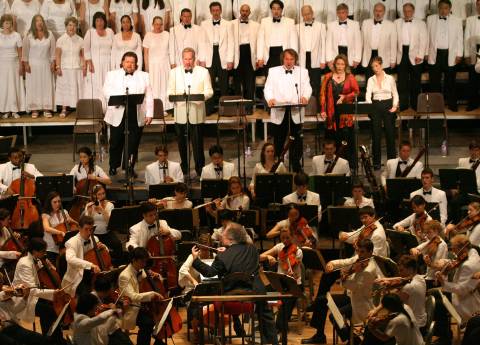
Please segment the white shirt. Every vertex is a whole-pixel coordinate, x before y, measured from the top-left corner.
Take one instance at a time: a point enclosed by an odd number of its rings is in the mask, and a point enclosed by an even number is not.
[[[328,161],[324,155],[319,155],[312,158],[312,175],[324,175],[330,163],[325,164],[325,161]],[[331,173],[331,174],[340,175],[350,176],[351,173],[348,161],[340,157],[339,157]],[[331,160],[332,162],[335,158],[335,155]]]
[[[165,181],[165,177],[168,176],[172,178],[174,182],[184,182],[184,176],[179,163],[167,160],[168,161],[163,164],[158,161],[152,163],[148,165],[145,169],[145,181],[146,185],[154,185],[166,182]],[[163,168],[165,165],[165,169]]]
[[[21,0],[14,0],[11,6],[11,14],[15,16],[16,20],[16,31],[24,36],[26,32],[30,29],[31,23],[33,16],[40,13],[41,3],[37,0],[32,0],[28,2]]]
[[[367,206],[371,206],[369,207],[375,208],[374,204],[373,199],[367,198],[363,196],[361,202],[360,201],[360,205],[357,206],[353,197],[346,197],[345,199],[344,206],[355,207],[361,208]]]
[[[63,35],[59,37],[56,43],[56,48],[59,48],[61,51],[61,69],[81,69],[81,64],[80,53],[84,46],[84,42],[82,38],[77,35],[69,36],[66,32]]]
[[[480,224],[475,225],[475,226],[468,230],[467,235],[471,244],[475,246],[480,246]]]
[[[57,213],[47,214],[43,213],[42,215],[42,219],[45,214],[47,218],[50,226],[54,228],[60,224],[65,223],[65,221],[64,216],[59,212]],[[46,250],[50,252],[57,253],[59,252],[59,247],[55,242],[51,233],[45,231],[44,234],[43,239],[47,244],[47,248]],[[68,216],[68,212],[64,210],[66,218]]]
[[[309,25],[306,25],[306,23],[302,24],[300,24],[305,26],[302,39],[302,43],[304,43],[306,52],[311,52],[312,48],[312,36],[313,26]]]
[[[385,257],[389,257],[389,249],[384,228],[380,223],[381,222],[375,221],[376,228],[372,234],[370,239],[373,243],[374,247],[373,254]],[[347,243],[354,244],[360,234],[360,231],[354,231],[350,232],[341,232],[340,234],[346,233],[349,237],[345,242]],[[357,230],[359,230],[365,227],[363,226]]]
[[[402,45],[405,46],[409,46],[411,41],[411,33],[413,26],[413,21],[408,21],[410,22],[404,22],[402,26]]]
[[[288,204],[292,203],[299,204],[313,205],[318,206],[318,221],[322,220],[321,219],[321,215],[322,207],[320,202],[320,198],[319,194],[308,190],[305,196],[305,200],[299,198],[299,196],[296,191],[283,197],[282,202],[284,204]]]
[[[156,236],[159,232],[156,223],[150,225],[144,220],[141,221],[130,228],[130,236],[129,240],[126,244],[126,249],[130,246],[134,248],[139,247],[146,247],[148,241],[151,237]],[[171,228],[165,220],[159,220],[159,225],[161,229],[166,229],[170,230],[170,237],[175,240],[181,239],[181,232],[175,229]]]
[[[88,175],[86,170],[83,165],[78,169],[80,164],[76,164],[71,170],[69,174],[69,175],[73,175],[75,179],[77,182],[83,179],[87,179]],[[100,166],[96,165],[95,164],[93,173],[96,177],[103,178],[108,178],[108,176]]]
[[[104,217],[102,213],[99,213],[94,210],[94,206],[92,206],[92,213],[94,214],[90,214],[87,210],[86,208],[85,213],[86,214],[93,217],[94,221],[95,229],[94,233],[97,235],[102,235],[108,233],[107,228],[108,224]],[[113,203],[109,202],[107,202],[105,206],[105,210],[108,216],[110,216],[112,211],[114,207]]]
[[[297,284],[300,285],[302,284],[302,271],[301,264],[303,257],[303,253],[301,249],[302,248],[297,247],[297,250],[295,256],[298,263],[298,264],[292,267],[292,269],[296,278]],[[272,248],[272,252],[273,256],[277,257],[278,263],[277,272],[280,273],[288,275],[288,270],[284,270],[282,263],[280,262],[279,253],[283,250],[285,246],[285,245],[281,242],[277,244]]]
[[[252,179],[250,183],[250,187],[252,188],[255,186],[256,176],[258,174],[266,174],[271,172],[267,171],[264,166],[260,163],[256,163],[252,173]],[[284,162],[280,162],[275,172],[276,173],[287,173],[287,170],[283,163]]]
[[[402,174],[406,167],[413,165],[414,159],[410,157],[406,160],[407,164],[400,163],[401,159],[399,158],[391,159],[387,160],[384,171],[382,172],[381,179],[382,185],[385,186],[386,184],[386,180],[395,178],[396,176],[397,166]],[[421,173],[423,169],[423,164],[421,161],[417,161],[417,162],[407,175],[407,177],[412,178],[416,178],[421,179]]]
[[[195,270],[192,265],[194,260],[192,254],[190,254],[182,265],[179,270],[178,278],[178,282],[179,286],[183,288],[183,293],[186,294],[193,290],[196,287],[192,283],[188,276],[189,275],[193,277],[196,281],[200,283],[201,278],[199,272]]]
[[[410,194],[410,200],[416,195],[422,195],[427,202],[432,203],[439,203],[440,215],[442,225],[444,226],[446,222],[448,214],[447,213],[447,200],[445,192],[439,189],[432,187],[430,194],[424,194],[423,188],[418,189],[420,190],[415,191]]]
[[[244,23],[240,22],[239,25],[239,29],[240,39],[239,41],[240,45],[249,44],[250,44],[250,32],[248,23]]]
[[[268,46],[271,47],[281,47],[283,46],[283,42],[282,31],[280,28],[283,24],[282,25],[283,18],[281,18],[281,21],[272,23],[272,28],[270,37],[270,41],[268,42]]]
[[[373,50],[377,50],[379,45],[380,36],[380,32],[382,29],[382,23],[377,23],[372,26],[371,37],[370,48]]]
[[[243,194],[238,196],[227,198],[230,196],[226,196],[222,199],[221,203],[221,207],[225,209],[232,210],[247,210],[249,209],[250,201],[249,197],[245,194]]]
[[[348,20],[346,26],[345,24],[339,25],[339,31],[338,42],[338,46],[344,46],[344,47],[348,46],[347,34],[348,28]],[[340,21],[339,22],[340,24]]]
[[[217,171],[213,163],[210,163],[202,168],[202,170],[200,180],[207,179],[223,179],[227,180],[231,177],[233,176],[237,176],[237,174],[234,163],[226,162],[228,161],[223,161],[222,165],[222,169]]]
[[[475,162],[470,162],[470,157],[466,157],[464,158],[459,158],[458,163],[458,168],[470,169],[474,166]],[[477,188],[480,194],[480,164],[479,164],[475,171],[477,184]],[[479,27],[480,25],[480,19],[479,21]],[[480,50],[478,53],[480,54]]]
[[[115,0],[111,0],[110,3],[109,12],[115,15],[115,32],[120,34],[121,30],[121,18],[124,14],[130,16],[132,24],[133,26],[133,14],[139,12],[138,5],[138,1],[133,1],[132,0],[130,4],[127,0],[119,0],[117,3]]]
[[[390,75],[383,72],[384,77],[380,85],[378,85],[376,74],[369,78],[367,83],[366,100],[367,103],[372,103],[372,100],[377,100],[377,101],[393,99],[393,105],[394,107],[398,106],[399,101],[399,97],[396,85],[395,79]]]
[[[0,164],[0,193],[5,192],[14,180],[19,179],[21,174],[21,170],[14,166],[10,161],[6,163]],[[33,164],[29,163],[25,163],[25,168],[24,166],[25,171],[31,174],[36,177],[44,175],[39,172]]]
[[[407,230],[414,236],[416,236],[415,227],[416,214],[412,213],[411,215],[398,222],[393,225],[393,229],[398,230],[399,225],[400,226]],[[427,215],[426,221],[428,221],[432,220],[431,216]],[[417,237],[418,242],[423,242],[424,240]]]
[[[424,327],[427,321],[427,317],[425,305],[426,293],[426,283],[425,278],[421,275],[417,274],[412,278],[411,282],[406,284],[401,290],[401,291],[409,295],[406,304],[411,308],[417,322],[418,327]]]
[[[436,39],[436,43],[437,49],[448,49],[449,45],[449,34],[448,25],[449,17],[448,15],[446,20],[441,20],[438,16],[437,19],[438,23],[437,24]]]
[[[444,240],[442,239],[441,238],[441,243],[438,245],[437,250],[434,257],[432,258],[431,259],[432,263],[437,261],[441,259],[446,259],[448,254],[448,247]],[[435,280],[435,274],[438,270],[432,268],[432,267],[428,266],[427,271],[425,277],[426,280]],[[420,251],[423,255],[427,254],[426,250],[429,243],[429,241],[425,241],[417,246],[416,249]]]
[[[418,326],[416,322],[415,317],[412,311],[408,305],[404,305],[404,307],[411,319],[411,322],[407,317],[407,316],[401,313],[394,318],[390,321],[389,321],[386,329],[385,334],[391,337],[395,337],[396,345],[423,345],[424,343],[423,339]]]

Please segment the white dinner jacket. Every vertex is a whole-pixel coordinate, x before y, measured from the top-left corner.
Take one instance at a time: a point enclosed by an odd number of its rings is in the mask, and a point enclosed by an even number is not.
[[[459,158],[458,163],[458,168],[460,168],[471,169],[474,163],[470,163],[470,157],[466,157],[464,158]],[[477,184],[477,188],[480,193],[480,164],[475,171]]]
[[[264,18],[269,16],[269,2],[264,0],[233,0],[233,13],[235,18],[240,18],[240,10],[241,6],[245,4],[249,5],[251,13],[249,19],[257,22],[258,23]]]
[[[237,174],[234,163],[223,161],[222,168],[222,179],[228,180],[229,178],[233,176],[237,176]],[[209,163],[209,164],[203,167],[202,170],[200,180],[209,179],[217,179],[217,175],[213,163]]]
[[[180,21],[181,11],[185,8],[190,9],[192,14],[192,21],[193,23],[196,16],[196,4],[197,0],[176,0],[174,1],[170,1],[171,11],[171,20],[173,21],[173,25],[177,25]]]
[[[73,297],[75,296],[76,290],[82,280],[85,269],[91,270],[93,264],[88,261],[84,260],[84,254],[94,247],[90,237],[88,245],[84,245],[85,240],[81,237],[80,233],[74,236],[65,243],[66,252],[67,270],[62,281],[62,286],[65,290],[64,291]],[[95,236],[96,240],[98,244],[98,238]]]
[[[336,7],[340,4],[344,3],[348,6],[349,10],[349,15],[353,15],[354,20],[358,21],[361,20],[361,16],[363,7],[363,0],[327,0],[326,6],[327,14],[327,23],[333,21],[337,19],[336,12]]]
[[[201,38],[204,36],[203,29],[199,25],[191,24],[191,28],[185,29],[183,24],[179,23],[170,29],[169,42],[169,57],[171,65],[176,65],[177,67],[182,65],[182,53],[183,49],[188,47],[194,49],[196,56],[196,61],[202,61],[204,53],[203,50],[204,46],[203,45],[204,40],[199,38]]]
[[[409,60],[412,65],[415,65],[415,58],[421,58],[422,60],[420,64],[422,63],[424,58],[427,53],[427,44],[428,40],[427,31],[426,25],[424,21],[414,18],[412,21],[412,27],[410,33],[411,33],[409,49]],[[400,18],[395,21],[396,32],[397,36],[397,64],[400,64],[402,58],[403,50],[403,25],[405,25],[405,22],[403,18]]]
[[[16,168],[14,174],[14,166],[11,162],[7,162],[0,165],[0,193],[5,192],[11,184],[13,180],[20,178],[20,170]],[[37,170],[37,169],[34,165],[29,163],[25,163],[24,168],[25,171],[36,177],[44,175]]]
[[[144,99],[142,104],[137,106],[137,122],[140,127],[144,126],[145,122],[145,117],[153,117],[153,95],[150,83],[149,73],[137,70],[131,75],[126,76],[125,70],[121,68],[108,72],[103,87],[103,95],[105,99],[105,104],[108,104],[110,96],[121,95],[125,95],[127,86],[130,95],[137,94],[144,94]],[[108,106],[105,114],[104,121],[112,126],[117,127],[121,124],[124,114],[125,106]]]
[[[432,8],[437,6],[436,4],[436,0],[397,0],[397,12],[399,17],[403,19],[403,5],[407,3],[412,3],[415,7],[414,18],[424,21],[429,13],[435,13],[430,11],[429,6],[429,4]]]
[[[248,23],[251,60],[252,66],[254,70],[256,69],[257,53],[257,41],[260,24],[252,19],[249,19]],[[240,41],[239,27],[240,23],[239,19],[236,19],[231,22],[232,26],[233,33],[234,51],[234,69],[238,68],[239,63],[240,59]]]
[[[146,248],[148,240],[159,233],[159,228],[158,230],[155,222],[154,227],[149,229],[148,223],[144,219],[138,223],[132,226],[129,230],[129,239],[125,246],[126,246],[127,250],[131,245],[133,248],[142,247]],[[170,231],[170,236],[173,240],[177,240],[181,239],[181,232],[175,229],[171,228],[165,220],[159,220],[159,225],[161,229],[165,229]]]
[[[300,204],[313,205],[318,206],[318,221],[321,222],[322,208],[320,201],[320,195],[317,193],[307,190],[306,201],[301,200],[303,201],[298,200],[298,195],[296,191],[290,194],[289,194],[282,198],[282,204],[289,204],[293,203],[296,204]]]
[[[325,48],[326,44],[326,25],[318,21],[314,21],[312,26],[311,41],[311,68],[320,68],[320,64],[325,64],[326,60],[326,52]],[[302,44],[305,38],[305,32],[306,28],[303,22],[296,25],[297,33],[299,37],[299,66],[306,68],[306,48],[304,44]]]
[[[455,64],[455,57],[463,57],[463,31],[462,20],[450,14],[447,19],[448,27],[448,65],[452,68]],[[440,19],[438,15],[430,15],[427,19],[428,41],[428,64],[433,65],[435,64],[437,55],[437,45],[436,41],[437,25]]]
[[[308,101],[312,95],[312,91],[308,71],[304,68],[297,66],[293,67],[292,74],[286,74],[284,66],[277,66],[269,69],[269,73],[264,88],[264,96],[267,101],[274,99],[277,104],[283,103],[298,104],[301,97],[305,97]],[[273,108],[270,110],[271,122],[278,125],[282,123],[283,118],[285,114],[285,108]],[[292,108],[291,113],[292,119],[295,124],[303,123],[305,115],[305,108]]]
[[[379,34],[378,55],[382,57],[383,61],[383,68],[389,68],[391,64],[396,64],[397,60],[397,35],[395,29],[395,25],[389,20],[384,19],[381,24],[376,24],[382,26]],[[367,68],[371,57],[372,51],[371,45],[372,31],[374,25],[374,19],[367,19],[363,21],[362,28],[363,49],[362,64],[363,67]]]
[[[349,64],[353,65],[354,60],[360,64],[362,56],[362,35],[361,35],[359,22],[348,19],[347,22],[347,35],[348,57]],[[326,61],[333,61],[338,54],[338,50],[339,34],[340,26],[338,20],[328,22],[327,27],[326,52]]]
[[[381,178],[381,182],[383,186],[387,185],[385,180],[395,178],[396,172],[397,167],[400,160],[400,158],[391,159],[387,160],[384,171],[382,173]],[[421,173],[423,169],[423,163],[419,160],[412,169],[407,176],[409,178],[414,178],[421,179]],[[407,166],[409,166],[413,163],[414,159],[410,158],[406,161],[408,162]]]
[[[303,0],[303,6],[308,5],[312,6],[315,21],[322,22],[320,23],[326,24],[327,22],[327,3],[331,1],[332,0]],[[299,21],[303,22],[303,17],[301,17]]]
[[[396,18],[396,8],[398,0],[364,0],[362,8],[362,17],[361,15],[362,20],[370,19],[374,17],[374,6],[378,3],[382,3],[385,7],[385,14],[384,18],[389,20],[393,22]]]
[[[14,277],[12,282],[14,286],[21,284],[31,288],[27,301],[26,306],[18,316],[22,320],[28,323],[34,322],[35,318],[35,307],[39,298],[41,298],[52,301],[55,289],[43,289],[41,288],[37,273],[37,268],[34,262],[34,258],[30,252],[27,255],[20,258],[16,264]],[[42,268],[42,263],[38,262],[38,267]]]
[[[160,162],[156,161],[146,166],[145,171],[145,183],[147,186],[152,185],[163,183],[163,169],[160,168]],[[184,176],[179,163],[168,160],[167,163],[167,176],[171,177],[175,182],[184,182]]]
[[[184,66],[179,66],[170,70],[169,75],[168,88],[167,95],[182,95],[188,93],[189,90],[191,94],[203,94],[206,101],[213,96],[213,91],[210,76],[208,71],[206,68],[199,66],[195,66],[192,73],[190,89],[186,83]],[[190,102],[189,115],[189,124],[197,124],[204,123],[206,114],[205,103],[201,101],[197,102]],[[187,120],[187,108],[185,102],[180,102],[175,104],[174,109],[174,118],[176,123],[182,124],[186,124]]]
[[[211,17],[210,9],[209,6],[212,1],[197,0],[196,5],[196,23],[199,24]],[[232,0],[216,0],[221,4],[222,10],[222,17],[228,20],[232,20]]]
[[[320,155],[312,157],[312,175],[324,175],[326,167],[325,164],[325,155]],[[340,157],[339,157],[333,169],[332,174],[336,174],[340,175],[344,174],[346,176],[350,176],[351,173],[348,161]]]
[[[230,21],[221,18],[219,26],[219,53],[221,65],[223,69],[227,69],[227,63],[233,63],[234,59],[234,48],[233,33]],[[212,67],[213,52],[214,26],[211,18],[203,21],[201,25],[204,34],[203,38],[204,50],[203,49],[204,54],[202,58],[208,68]]]
[[[270,45],[269,46],[271,31],[272,31],[273,21],[272,17],[267,17],[262,19],[259,30],[258,34],[257,45],[257,60],[263,60],[265,64],[268,62]],[[276,29],[281,31],[281,36],[283,39],[282,46],[283,50],[290,48],[298,51],[297,47],[298,45],[294,22],[292,18],[282,17],[281,20],[280,25],[276,25]]]
[[[478,15],[474,15],[467,18],[466,23],[464,37],[464,55],[466,58],[469,57],[471,58],[470,64],[474,65],[476,61],[477,45],[480,44],[480,20],[478,19]]]
[[[442,225],[445,225],[448,216],[447,211],[447,206],[448,206],[447,202],[446,193],[443,191],[432,186],[432,193],[424,195],[423,192],[423,187],[409,194],[411,200],[415,195],[419,195],[423,196],[426,202],[435,203],[439,203],[440,215]]]

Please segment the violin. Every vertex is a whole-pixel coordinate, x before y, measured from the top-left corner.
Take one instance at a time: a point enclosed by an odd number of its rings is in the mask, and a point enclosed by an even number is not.
[[[459,233],[463,233],[480,223],[480,214],[475,214],[477,215],[471,216],[469,215],[462,219],[455,227],[456,231],[454,231],[458,234]]]
[[[377,229],[376,222],[381,220],[384,217],[377,219],[372,222],[369,224],[361,228],[349,236],[352,236],[357,233],[359,233],[358,237],[357,238],[354,243],[354,247],[356,247],[358,242],[364,239],[370,239],[374,231]]]
[[[468,259],[468,251],[464,251],[462,250],[466,248],[466,245],[469,244],[467,241],[467,244],[459,251],[462,253],[456,257],[456,258],[448,263],[441,269],[440,273],[443,275],[447,275],[455,270]]]
[[[295,238],[298,244],[302,246],[307,244],[307,242],[310,242],[309,247],[314,248],[316,240],[314,236],[313,237],[313,232],[309,225],[307,221],[304,217],[300,217],[297,222],[290,222],[290,232]]]
[[[384,284],[376,287],[372,288],[372,297],[376,298],[392,291],[393,290],[399,290],[412,281],[412,278],[404,277],[398,277],[390,279],[384,281]]]
[[[413,225],[414,230],[417,237],[418,238],[423,240],[424,238],[425,240],[425,235],[423,231],[423,228],[428,216],[427,213],[424,212],[421,216],[415,215],[415,219]]]
[[[60,210],[63,220],[64,221],[56,226],[55,225],[55,229],[61,231],[66,234],[67,232],[78,230],[78,229],[77,225],[73,223],[71,225],[65,212],[65,211],[62,206]],[[64,237],[60,235],[54,234],[52,234],[52,237],[56,245],[58,245],[62,243]]]
[[[430,240],[424,249],[426,254],[427,255],[433,260],[434,257],[438,249],[438,247],[441,243],[442,241],[440,237],[439,236],[435,236],[434,238]]]
[[[101,272],[109,271],[112,267],[112,262],[110,254],[107,248],[103,247],[99,247],[96,239],[95,238],[94,234],[92,234],[91,237],[93,248],[87,251],[84,255],[84,260],[88,261],[95,265],[96,265],[100,268]]]
[[[368,320],[367,325],[369,329],[385,329],[390,321],[400,314],[397,312],[391,312],[384,315],[376,316],[378,317],[373,317]],[[386,309],[382,309],[380,310],[384,310]]]
[[[341,281],[344,282],[350,276],[358,271],[363,271],[368,265],[370,261],[370,256],[369,258],[363,259],[358,258],[353,264],[349,265],[350,266],[346,271],[345,267],[341,267]]]
[[[293,268],[299,264],[299,262],[296,255],[298,249],[297,245],[293,244],[286,246],[279,252],[278,256],[282,269],[290,274],[294,275]]]

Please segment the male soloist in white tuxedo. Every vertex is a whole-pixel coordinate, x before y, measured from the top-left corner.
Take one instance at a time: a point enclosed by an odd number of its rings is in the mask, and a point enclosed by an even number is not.
[[[192,23],[192,11],[188,8],[181,9],[180,22],[170,29],[169,44],[169,54],[171,69],[182,65],[182,52],[186,47],[193,49],[198,57],[203,53],[203,42],[204,33],[200,26]]]
[[[408,142],[401,142],[399,149],[399,157],[394,159],[389,159],[386,164],[385,169],[382,174],[381,179],[382,185],[386,187],[386,180],[394,178],[401,177],[405,169],[410,168],[413,163],[414,159],[410,157],[411,149],[411,144]],[[421,178],[421,173],[423,170],[423,164],[421,161],[417,161],[416,163],[410,171],[405,177],[412,178]]]
[[[233,13],[235,18],[241,18],[241,7],[247,4],[250,9],[251,13],[249,17],[251,21],[252,20],[258,23],[264,18],[269,15],[269,2],[264,0],[233,0]]]
[[[186,135],[187,133],[187,109],[189,114],[188,123],[189,124],[188,135],[192,142],[193,152],[197,176],[200,176],[201,170],[205,163],[205,159],[203,149],[203,124],[205,120],[206,112],[204,102],[200,101],[190,102],[187,107],[186,102],[179,102],[175,103],[174,112],[175,125],[181,161],[182,171],[187,174],[188,166],[187,148],[188,143]],[[169,74],[168,95],[172,95],[203,94],[206,100],[212,97],[213,91],[208,70],[200,66],[195,66],[195,50],[186,47],[182,53],[183,65],[170,70]]]
[[[283,62],[282,66],[270,68],[264,90],[264,95],[269,107],[284,104],[308,104],[312,91],[307,69],[297,66],[298,60],[298,54],[292,49],[287,49],[282,54]],[[271,109],[271,121],[274,125],[275,132],[274,143],[276,154],[278,157],[282,151],[288,135],[294,138],[294,142],[290,149],[290,160],[294,173],[301,170],[300,160],[303,153],[303,141],[301,133],[302,127],[304,120],[304,108],[289,108],[281,107]]]
[[[480,86],[480,74],[475,71],[475,65],[477,60],[476,55],[480,48],[480,0],[477,0],[474,8],[473,15],[467,18],[466,23],[464,37],[464,54],[469,70],[468,99],[467,112],[478,108],[480,96],[479,94]]]
[[[122,58],[122,68],[108,72],[103,88],[103,94],[107,104],[111,96],[121,95],[125,95],[128,89],[128,94],[132,95],[137,94],[144,94],[144,99],[142,105],[129,104],[128,115],[128,127],[129,131],[128,146],[128,155],[124,159],[124,168],[126,168],[126,161],[131,159],[132,167],[135,163],[138,152],[138,147],[140,142],[143,126],[151,123],[153,116],[153,96],[148,73],[136,69],[138,61],[137,55],[132,52],[126,52]],[[124,132],[126,116],[126,110],[124,105],[119,106],[108,106],[104,120],[110,127],[111,132],[109,154],[110,175],[115,175],[118,167],[120,167],[125,140]]]

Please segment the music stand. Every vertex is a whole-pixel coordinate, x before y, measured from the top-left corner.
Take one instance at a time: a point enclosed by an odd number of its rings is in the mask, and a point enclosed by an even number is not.
[[[18,195],[13,195],[15,196],[10,196],[6,198],[2,199],[0,199],[0,209],[7,209],[12,215],[17,203],[18,199]]]
[[[148,187],[148,196],[149,198],[162,199],[166,197],[173,196],[174,194],[175,189],[178,184],[179,183],[160,183],[162,184],[150,185]]]
[[[320,250],[316,250],[309,247],[303,247],[301,248],[303,255],[303,257],[302,261],[306,270],[307,269],[322,271],[325,272],[326,263],[327,263]]]
[[[359,210],[357,207],[341,206],[328,206],[327,212],[330,236],[332,237],[332,248],[334,248],[335,239],[339,237],[338,236],[340,231],[351,231],[358,228],[362,225],[359,219]]]
[[[222,198],[227,195],[228,191],[228,180],[222,179],[203,179],[201,182],[201,198],[211,198],[215,199],[218,198]]]
[[[256,177],[255,190],[256,200],[260,207],[266,207],[270,203],[282,203],[283,197],[291,193],[293,189],[293,174],[284,174],[268,173],[266,174],[257,174]]]
[[[176,104],[177,103],[185,102],[186,108],[186,129],[185,133],[187,148],[187,172],[188,170],[187,177],[187,185],[190,185],[190,136],[189,131],[190,121],[189,117],[190,111],[190,102],[204,102],[206,97],[202,94],[191,94],[190,90],[192,85],[188,85],[188,92],[178,95],[169,95],[169,101]]]
[[[457,168],[455,169],[439,169],[439,172],[441,187],[443,190],[454,189],[458,189],[460,194],[478,194],[478,189],[475,172],[471,169],[463,168]]]
[[[159,219],[165,220],[169,226],[175,229],[182,230],[193,230],[199,227],[199,220],[198,209],[163,209],[158,212]]]
[[[141,211],[141,207],[138,205],[136,206],[128,206],[120,208],[114,208],[111,213],[107,227],[108,231],[117,231],[123,234],[129,234],[130,227],[140,222],[143,218]]]
[[[108,102],[108,106],[117,106],[115,107],[123,106],[125,107],[124,120],[124,146],[123,161],[125,172],[126,187],[128,190],[129,200],[129,204],[133,205],[134,201],[133,192],[133,167],[135,155],[136,154],[128,155],[129,151],[129,122],[131,114],[130,113],[130,106],[135,106],[142,104],[144,99],[145,94],[129,94],[129,89],[127,86],[125,90],[125,95],[114,95],[110,96]],[[135,117],[137,114],[135,110]]]
[[[418,243],[417,238],[408,231],[398,231],[389,229],[385,229],[386,235],[390,242],[390,247],[394,250],[397,255],[395,257],[397,258],[404,254],[409,254],[411,248],[417,247]]]
[[[299,286],[294,278],[285,274],[274,272],[268,271],[264,271],[265,274],[271,285],[274,290],[280,293],[286,294],[290,294],[298,298],[304,297],[302,289]]]
[[[320,199],[323,207],[326,207],[332,205],[336,205],[337,201],[341,198],[352,195],[351,194],[352,177],[343,175],[313,175],[314,187],[314,191],[320,195]]]
[[[47,196],[50,192],[55,191],[61,195],[63,199],[73,198],[74,180],[74,175],[58,175],[56,176],[38,176],[36,179],[36,195],[39,200],[43,203]]]
[[[422,187],[421,181],[416,178],[403,178],[399,177],[399,178],[386,179],[387,195],[388,199],[398,201],[405,199],[410,199],[410,193],[416,191]]]

